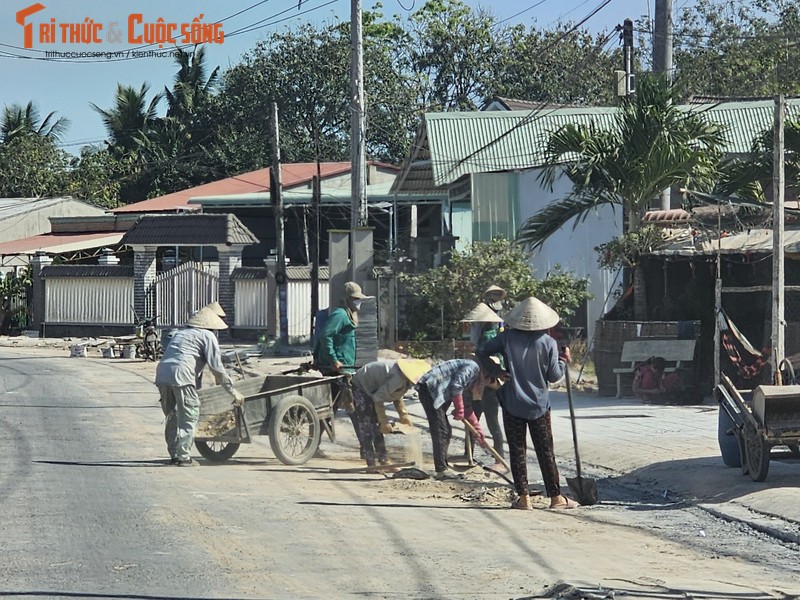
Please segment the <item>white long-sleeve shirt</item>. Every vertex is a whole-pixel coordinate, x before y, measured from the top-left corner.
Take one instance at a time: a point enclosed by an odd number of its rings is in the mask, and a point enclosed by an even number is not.
[[[163,356],[156,369],[155,385],[179,386],[196,385],[197,378],[207,365],[214,375],[216,382],[230,392],[234,389],[232,383],[222,364],[220,348],[216,336],[209,330],[191,327],[179,331],[175,334],[166,349]]]

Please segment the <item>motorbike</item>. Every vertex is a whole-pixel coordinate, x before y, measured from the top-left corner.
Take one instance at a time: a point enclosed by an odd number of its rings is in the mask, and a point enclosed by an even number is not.
[[[157,325],[157,315],[136,322],[135,331],[137,340],[136,351],[138,357],[144,358],[145,361],[151,360],[155,362],[163,356],[163,350]]]

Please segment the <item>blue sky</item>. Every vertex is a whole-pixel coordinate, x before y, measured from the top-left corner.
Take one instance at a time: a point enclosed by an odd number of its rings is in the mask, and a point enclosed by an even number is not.
[[[120,60],[95,59],[43,60],[45,51],[92,52],[116,51],[126,53],[138,46],[123,39],[112,43],[109,39],[110,23],[116,21],[118,30],[126,31],[129,14],[141,13],[143,23],[155,23],[160,17],[167,23],[175,23],[180,37],[180,25],[203,15],[201,21],[207,24],[222,20],[226,38],[222,44],[207,44],[208,64],[224,68],[238,62],[240,57],[268,32],[308,21],[319,23],[335,19],[349,19],[350,0],[304,0],[299,11],[297,0],[38,0],[45,7],[27,18],[26,23],[32,23],[33,44],[31,49],[24,49],[23,27],[15,22],[15,13],[35,4],[36,0],[3,0],[0,20],[0,67],[4,83],[0,90],[0,106],[34,101],[43,114],[53,111],[69,119],[72,124],[63,139],[64,149],[77,153],[82,145],[103,140],[105,132],[99,115],[89,107],[90,101],[104,108],[111,107],[117,83],[138,87],[145,81],[158,91],[171,84],[175,69],[172,59],[152,57]],[[579,21],[601,4],[601,0],[465,0],[468,5],[485,8],[510,23],[536,24],[541,27],[551,26],[560,21]],[[613,0],[585,24],[593,32],[611,29],[626,18],[635,18],[652,13],[653,0]],[[99,43],[40,43],[39,25],[54,20],[57,36],[61,35],[61,25],[86,23],[88,19],[103,26]],[[383,0],[383,13],[405,15],[421,6],[424,0]],[[257,29],[235,35],[229,34],[257,23]],[[361,0],[365,10],[374,5],[373,0]],[[134,31],[141,34],[144,25],[137,25]]]

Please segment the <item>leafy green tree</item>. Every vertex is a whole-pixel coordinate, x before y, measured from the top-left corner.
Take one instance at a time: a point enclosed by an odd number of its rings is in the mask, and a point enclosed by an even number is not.
[[[460,338],[460,319],[479,302],[485,289],[492,285],[498,285],[507,291],[511,300],[519,300],[534,295],[551,305],[564,318],[569,317],[582,302],[591,297],[588,291],[588,278],[577,278],[557,268],[541,280],[537,280],[528,261],[529,255],[519,247],[502,238],[497,238],[489,242],[476,242],[463,252],[455,251],[446,265],[418,274],[402,274],[401,279],[411,297],[410,304],[405,310],[409,329],[430,339]]]
[[[545,147],[545,168],[541,179],[551,187],[559,177],[566,176],[572,183],[572,190],[565,198],[555,201],[533,216],[523,225],[518,234],[518,242],[533,249],[542,245],[548,237],[574,219],[580,224],[598,207],[604,205],[618,206],[625,211],[629,232],[638,229],[641,216],[661,190],[674,186],[708,191],[712,189],[719,173],[721,150],[725,142],[723,129],[702,119],[700,115],[678,109],[676,91],[661,77],[640,78],[637,93],[623,104],[612,130],[605,131],[593,126],[567,125],[553,133]],[[641,266],[634,268],[634,311],[637,319],[646,319],[647,309]]]
[[[686,83],[688,93],[717,96],[768,96],[781,92],[794,95],[800,93],[800,48],[797,43],[800,26],[800,4],[781,0],[733,0],[723,5],[714,0],[699,0],[683,8],[675,22],[674,39],[674,60],[678,76]]]
[[[621,65],[620,51],[607,49],[617,36],[615,32],[592,35],[584,30],[571,30],[575,27],[570,24],[559,24],[553,30],[526,29],[522,24],[508,29],[501,47],[494,80],[490,87],[490,95],[551,103],[585,105],[613,105],[616,101],[611,82],[611,73]]]
[[[111,154],[107,148],[99,149],[95,147],[83,147],[80,157],[72,159],[67,188],[67,194],[89,203],[108,208],[116,208],[120,203],[121,180],[124,176],[122,165]]]
[[[474,110],[485,100],[489,92],[500,50],[495,40],[497,20],[489,13],[481,9],[473,12],[471,8],[459,0],[429,0],[409,17],[409,31],[414,43],[410,50],[414,72],[422,92],[421,105],[425,110]]]
[[[42,120],[38,109],[31,100],[24,107],[18,104],[4,107],[3,113],[0,119],[0,143],[6,143],[25,135],[32,135],[58,141],[69,127],[69,120],[63,117],[56,119],[54,111],[49,113]]]
[[[37,135],[13,136],[11,140],[0,144],[0,197],[13,198],[44,197],[55,197],[63,194],[66,188],[69,159],[68,154],[57,147],[55,140],[49,137],[41,137]]]

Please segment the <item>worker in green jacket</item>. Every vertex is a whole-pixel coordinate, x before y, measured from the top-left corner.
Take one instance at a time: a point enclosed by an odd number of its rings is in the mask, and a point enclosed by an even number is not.
[[[316,345],[314,353],[315,362],[318,369],[324,376],[332,376],[346,374],[352,374],[355,370],[356,354],[356,336],[355,331],[358,325],[358,313],[364,300],[372,297],[363,294],[360,285],[354,282],[347,282],[344,287],[345,291],[340,306],[330,311]],[[335,385],[334,393],[338,401],[335,405],[344,407],[351,414],[353,410],[352,392],[349,386],[338,380]]]

